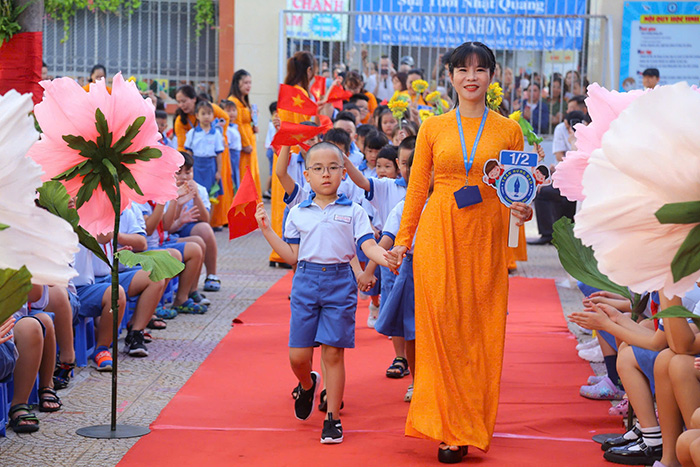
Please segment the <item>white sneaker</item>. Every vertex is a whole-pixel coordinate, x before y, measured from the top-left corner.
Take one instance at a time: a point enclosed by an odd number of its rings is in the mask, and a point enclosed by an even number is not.
[[[593,348],[580,350],[578,353],[579,357],[590,362],[594,362],[599,363],[604,361],[604,358],[601,347],[599,346]]]
[[[378,318],[379,311],[379,307],[374,305],[375,304],[370,303],[369,308],[370,313],[369,314],[367,322],[367,326],[373,329]]]
[[[411,402],[412,398],[413,390],[413,384],[411,384],[408,388],[406,393],[404,397],[404,401],[407,402]]]
[[[578,344],[577,343],[576,350],[578,351],[593,348],[599,345],[599,343],[597,339],[589,339],[591,340],[584,341]]]

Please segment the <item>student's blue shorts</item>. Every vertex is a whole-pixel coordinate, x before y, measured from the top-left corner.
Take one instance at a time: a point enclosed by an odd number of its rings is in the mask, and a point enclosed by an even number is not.
[[[635,357],[638,363],[640,368],[648,380],[649,381],[652,394],[655,394],[654,364],[659,352],[641,348],[635,346],[631,346]]]
[[[93,284],[77,286],[77,293],[80,303],[78,310],[78,315],[84,317],[91,317],[93,318],[101,316],[102,310],[102,299],[106,290],[110,287],[110,283],[102,282],[97,282]]]
[[[0,382],[3,382],[13,374],[16,363],[16,351],[14,342],[11,340],[4,343],[0,344]]]
[[[175,249],[181,253],[182,257],[182,261],[184,264],[185,260],[185,250],[186,242],[169,241],[162,244],[158,249],[166,249],[170,248]]]
[[[289,342],[290,348],[304,348],[322,344],[342,348],[354,348],[355,315],[357,306],[357,283],[349,263],[327,264],[320,264],[301,261],[298,265],[293,280],[291,296],[291,312]]]
[[[136,267],[124,271],[119,273],[119,284],[123,289],[128,298],[128,291],[131,283],[134,277],[141,269],[140,267]],[[111,284],[111,275],[110,275],[100,277],[95,279],[97,283],[104,283]]]
[[[191,222],[182,226],[176,233],[180,238],[185,237],[189,237],[193,228],[197,223],[198,222]]]

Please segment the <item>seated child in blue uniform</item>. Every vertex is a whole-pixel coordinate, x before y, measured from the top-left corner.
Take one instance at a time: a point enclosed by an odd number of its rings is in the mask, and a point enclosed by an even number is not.
[[[327,413],[321,436],[321,443],[332,444],[343,442],[343,433],[340,419],[335,419],[333,414],[338,414],[343,396],[345,376],[344,349],[354,347],[355,314],[357,305],[357,284],[349,263],[355,255],[355,245],[359,244],[368,257],[382,265],[386,265],[386,251],[376,244],[368,217],[361,207],[337,192],[345,173],[343,154],[334,144],[323,142],[312,146],[307,153],[305,177],[314,193],[290,210],[285,226],[285,239],[281,239],[272,229],[263,204],[259,202],[256,214],[258,224],[265,238],[275,251],[289,264],[298,264],[292,287],[289,347],[291,368],[299,381],[295,404],[295,416],[301,420],[309,419],[314,407],[316,390],[320,385],[319,376],[311,367],[314,345],[321,344],[322,360],[325,366],[327,395]]]
[[[215,292],[220,290],[220,280],[217,275],[217,263],[218,249],[213,229],[209,223],[211,204],[206,188],[193,179],[193,169],[194,161],[192,156],[186,152],[182,152],[185,161],[176,175],[176,182],[179,189],[177,202],[167,202],[163,228],[178,236],[177,242],[196,242],[202,246],[204,251],[204,264],[206,268],[206,276],[204,284],[204,291],[210,291]]]

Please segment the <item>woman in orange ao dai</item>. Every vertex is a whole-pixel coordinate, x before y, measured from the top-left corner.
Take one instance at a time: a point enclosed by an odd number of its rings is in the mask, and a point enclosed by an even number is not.
[[[439,441],[438,460],[447,463],[459,463],[470,445],[486,451],[492,439],[498,403],[504,343],[508,289],[507,249],[508,223],[507,208],[499,201],[496,191],[482,183],[484,163],[491,158],[497,158],[501,150],[523,150],[523,134],[517,123],[486,108],[485,96],[495,68],[495,57],[489,48],[479,42],[467,42],[453,51],[449,62],[450,77],[459,98],[457,108],[445,114],[429,118],[423,123],[418,134],[414,163],[407,193],[401,227],[392,254],[394,266],[398,266],[416,234],[414,257],[416,346],[416,370],[414,391],[406,425],[406,435]],[[521,224],[532,216],[532,210],[527,204],[516,203],[510,208]],[[469,194],[461,209],[457,204],[458,192],[466,188]],[[431,176],[434,171],[434,191],[423,211]],[[460,141],[460,129],[463,128],[465,151]],[[483,131],[477,139],[482,120]],[[470,159],[474,162],[467,168]]]

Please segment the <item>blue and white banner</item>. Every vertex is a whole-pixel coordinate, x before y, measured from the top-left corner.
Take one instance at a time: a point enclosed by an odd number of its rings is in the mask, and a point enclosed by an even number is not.
[[[354,35],[355,42],[362,43],[410,46],[454,47],[466,41],[481,41],[495,49],[528,50],[545,50],[582,49],[585,25],[584,19],[573,17],[586,14],[586,0],[356,0],[357,15],[355,20]],[[570,17],[545,17],[549,15],[566,15]],[[381,13],[406,13],[397,15],[390,15]]]
[[[700,84],[700,2],[625,2],[622,28],[619,90],[642,89],[642,72],[648,68],[657,68],[660,72],[660,84],[672,84],[683,80],[691,84]]]

